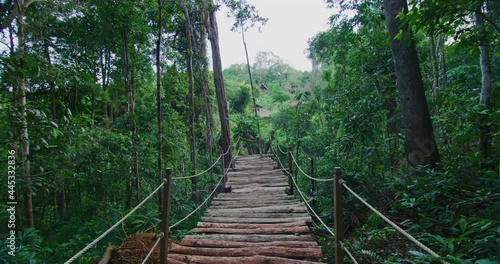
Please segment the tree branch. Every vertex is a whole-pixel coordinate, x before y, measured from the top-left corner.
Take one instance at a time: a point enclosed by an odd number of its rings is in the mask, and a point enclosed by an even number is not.
[[[46,0],[29,0],[23,3],[18,0],[15,0],[15,6],[9,12],[7,19],[0,24],[0,31],[2,31],[9,26],[12,22],[20,13],[22,11],[26,10],[29,6],[35,2],[40,2]]]
[[[44,0],[29,0],[26,2],[25,3],[24,7],[25,9],[29,7],[32,3],[37,2],[46,1]]]
[[[486,21],[496,30],[499,35],[500,33],[500,27],[491,19],[482,12],[480,12],[481,15],[485,20]]]
[[[483,19],[489,23],[496,31],[499,35],[500,33],[500,27],[490,18],[484,13],[483,12],[479,12],[479,13]],[[472,13],[476,12],[474,11],[476,10],[466,9],[468,11]]]

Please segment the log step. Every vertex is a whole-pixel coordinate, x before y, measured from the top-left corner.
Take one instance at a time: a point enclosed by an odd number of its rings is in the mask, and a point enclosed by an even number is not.
[[[319,262],[314,262],[302,260],[292,260],[287,258],[283,258],[257,255],[258,256],[238,257],[223,257],[201,256],[197,256],[178,254],[169,254],[168,257],[169,263],[175,263],[206,264],[253,264],[257,263],[276,264],[310,264],[321,263]]]

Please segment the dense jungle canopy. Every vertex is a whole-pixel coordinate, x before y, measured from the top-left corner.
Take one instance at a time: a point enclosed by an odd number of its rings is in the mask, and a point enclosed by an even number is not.
[[[205,171],[223,152],[227,162],[242,145],[241,155],[270,151],[271,140],[293,150],[303,168],[310,169],[312,159],[316,177],[330,178],[334,167],[341,167],[345,178],[360,193],[394,221],[430,246],[450,263],[498,263],[500,259],[500,121],[500,1],[486,0],[353,0],[325,1],[325,8],[332,8],[330,28],[310,39],[307,53],[314,65],[311,71],[299,71],[286,64],[285,60],[268,51],[260,51],[251,64],[236,64],[222,70],[216,15],[221,5],[226,5],[235,21],[234,29],[243,33],[257,25],[265,26],[266,20],[245,0],[108,0],[2,0],[0,4],[0,167],[1,174],[0,255],[0,263],[62,263],[102,233],[158,186],[165,168],[172,168],[174,175],[183,176]],[[422,253],[352,198],[344,198],[346,241],[362,263],[436,263],[434,259]],[[78,263],[95,263],[109,244],[119,244],[127,235],[159,230],[158,201],[148,203],[80,259]],[[221,165],[213,167],[208,176],[173,183],[172,220],[178,220],[193,210],[211,191],[221,170]],[[332,186],[316,184],[299,177],[299,181],[324,221],[333,226]],[[328,264],[333,262],[333,239],[321,226],[315,228]],[[199,220],[198,214],[171,231],[172,239],[182,238]],[[15,229],[15,257],[8,254],[9,234]],[[17,201],[14,217],[9,210],[8,201]],[[13,216],[16,220],[14,229],[9,224]]]

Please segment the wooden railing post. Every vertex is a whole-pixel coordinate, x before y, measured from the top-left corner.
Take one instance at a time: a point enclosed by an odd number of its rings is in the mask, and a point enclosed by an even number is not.
[[[222,170],[222,177],[224,177],[223,182],[223,189],[227,188],[226,187],[225,169],[225,156],[223,153],[221,158]]]
[[[316,200],[314,197],[316,191],[315,188],[315,180],[311,179],[311,195],[313,199],[312,201],[313,205],[315,204]],[[310,161],[310,171],[311,177],[314,177],[314,158],[311,158]]]
[[[289,178],[289,187],[288,194],[291,195],[292,195],[294,191],[293,184],[293,179],[292,181],[293,173],[293,164],[291,148],[289,146],[288,149],[288,162],[289,166],[288,170]]]
[[[262,147],[261,140],[259,136],[256,137],[258,141],[258,146],[260,158],[264,157],[263,156]]]
[[[166,182],[163,188],[163,198],[164,198],[162,207],[162,211],[161,220],[162,218],[161,227],[161,231],[163,235],[160,245],[160,264],[166,264],[168,256],[168,241],[170,229],[169,226],[169,219],[171,199],[172,174],[172,168],[166,168],[166,174],[165,178]]]
[[[343,219],[342,196],[342,186],[340,182],[342,179],[341,170],[338,166],[334,170],[334,187],[333,185],[334,191],[334,214],[335,248],[335,264],[343,264],[344,253],[342,248],[341,243],[343,239],[344,230]]]

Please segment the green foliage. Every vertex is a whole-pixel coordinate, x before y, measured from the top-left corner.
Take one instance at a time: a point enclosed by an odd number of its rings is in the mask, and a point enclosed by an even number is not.
[[[498,133],[488,133],[490,156],[482,155],[478,143],[482,126],[497,132],[497,100],[490,107],[478,106],[481,75],[476,54],[464,42],[452,49],[444,44],[447,83],[438,89],[432,88],[432,68],[428,38],[419,31],[433,25],[409,15],[414,30],[428,100],[442,162],[437,170],[422,168],[414,170],[406,166],[403,153],[401,110],[398,105],[391,54],[384,20],[379,9],[383,1],[327,1],[344,12],[332,17],[332,29],[319,34],[310,41],[309,56],[319,64],[321,79],[317,81],[310,96],[296,96],[300,100],[296,108],[282,107],[273,113],[273,128],[281,145],[291,147],[297,155],[306,154],[298,161],[302,168],[309,166],[307,157],[315,157],[315,175],[320,178],[330,178],[334,167],[340,167],[349,186],[408,231],[442,256],[450,263],[471,263],[497,260],[499,202],[498,197]],[[377,215],[367,212],[367,208],[350,195],[344,195],[345,222],[347,226],[345,243],[360,262],[395,263],[433,263],[437,261],[390,228]],[[331,210],[331,186],[316,183],[314,191],[310,182],[298,174],[299,180],[316,200],[315,209],[322,215],[328,215]],[[324,238],[320,240],[328,261],[333,261],[332,240]],[[433,15],[441,21],[434,27],[449,26],[448,10],[444,10],[445,15],[436,10]],[[439,8],[448,4],[434,1],[414,1],[413,11],[423,12],[419,5],[431,4]],[[475,33],[464,30],[461,39],[472,38]],[[324,217],[328,226],[333,226],[330,217]],[[320,227],[318,237],[328,236]],[[497,5],[486,0],[488,8]],[[487,9],[488,17],[497,11]],[[498,68],[498,62],[493,62],[492,67]],[[457,10],[463,8],[459,2]]]
[[[265,25],[268,19],[260,16],[257,10],[254,5],[250,5],[244,0],[223,0],[224,4],[229,8],[229,12],[232,17],[234,17],[235,21],[233,25],[231,30],[234,31],[242,30],[246,31],[248,28],[252,28],[256,25],[260,24],[261,25]]]
[[[497,263],[500,239],[499,204],[499,172],[500,142],[498,92],[499,76],[493,75],[492,105],[478,106],[480,75],[476,49],[482,29],[491,48],[491,57],[498,56],[498,2],[485,0],[483,15],[487,18],[485,28],[477,29],[471,23],[476,1],[410,1],[410,12],[404,17],[414,31],[425,85],[442,162],[436,170],[408,168],[404,160],[401,115],[398,104],[390,48],[381,9],[382,1],[326,1],[343,11],[332,17],[331,28],[310,40],[309,56],[318,66],[317,72],[300,72],[285,64],[283,59],[269,52],[259,52],[251,68],[257,88],[264,83],[269,90],[255,89],[257,104],[271,110],[272,118],[259,120],[264,137],[272,130],[283,148],[290,147],[304,170],[310,170],[310,159],[314,159],[315,177],[330,178],[334,167],[341,166],[344,178],[354,190],[451,263]],[[24,215],[18,221],[21,226],[17,235],[17,263],[59,263],[68,259],[119,219],[136,203],[134,184],[139,179],[141,200],[156,187],[156,97],[154,89],[156,79],[151,58],[155,48],[158,13],[157,1],[36,1],[26,12],[26,49],[23,68],[9,45],[16,32],[4,28],[1,40],[9,46],[0,54],[0,157],[15,147],[19,152],[21,121],[16,79],[25,75],[27,87],[27,117],[29,134],[33,203],[37,229],[26,229]],[[190,170],[188,97],[185,58],[184,17],[175,1],[166,1],[162,50],[163,167],[173,167],[174,175],[185,176]],[[345,195],[346,244],[361,262],[408,263],[429,263],[437,261],[412,244],[351,196]],[[247,66],[232,65],[223,72],[230,107],[233,138],[256,139],[257,125],[252,110]],[[209,96],[195,101],[195,125],[198,171],[210,167],[218,152],[213,100],[213,92],[200,83],[195,93]],[[108,244],[117,244],[128,235],[138,232],[158,232],[158,218],[154,198],[140,210],[80,259],[79,263],[90,263],[99,257]],[[314,197],[314,207],[328,226],[333,226],[331,185],[311,182],[297,172],[297,181],[309,197]],[[433,88],[428,34],[443,34],[447,41],[435,51],[445,50],[446,76],[448,84]],[[176,223],[196,207],[191,200],[193,187],[189,181],[175,181],[173,190],[171,223]],[[236,19],[237,30],[265,22],[252,6],[243,1],[224,1]],[[135,102],[135,112],[129,112],[127,103],[123,32],[128,34]],[[221,172],[217,165],[212,173],[200,177],[198,187],[202,199],[211,192]],[[315,228],[328,261],[332,263],[334,239],[320,226]],[[199,213],[172,230],[172,238],[182,238],[200,218]],[[483,130],[488,130],[488,154],[480,152],[479,139]],[[201,5],[189,6],[193,19],[201,19]],[[13,263],[6,253],[6,246],[0,247],[0,262]],[[206,79],[202,61],[198,61],[197,80]],[[194,21],[196,38],[205,39],[199,21]],[[248,153],[257,151],[256,143],[242,141]],[[18,177],[18,194],[26,191],[23,178]],[[498,60],[492,60],[492,73],[500,71]],[[22,175],[19,153],[17,174]],[[0,171],[6,171],[6,162],[1,162]],[[3,23],[8,13],[2,12],[0,19]],[[0,188],[6,189],[6,181],[1,181]]]
[[[271,89],[271,98],[273,101],[274,102],[278,103],[282,103],[286,102],[290,100],[290,96],[285,93],[278,85],[274,85]]]
[[[228,90],[228,95],[227,97],[230,108],[232,112],[242,114],[251,112],[250,111],[250,109],[253,109],[251,102],[251,88],[247,85],[241,85],[240,87],[234,90]]]

